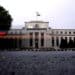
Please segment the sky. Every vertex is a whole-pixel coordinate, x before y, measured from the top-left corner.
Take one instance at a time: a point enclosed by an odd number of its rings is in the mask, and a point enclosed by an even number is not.
[[[8,10],[11,15],[13,19],[12,23],[12,27],[10,28],[15,28],[19,29],[25,26],[25,22],[27,21],[38,20],[47,21],[49,22],[49,26],[52,28],[57,29],[63,29],[61,28],[66,29],[75,29],[75,0],[0,0],[0,5],[2,6],[7,10]],[[40,16],[38,17],[36,16],[36,12],[39,12]]]

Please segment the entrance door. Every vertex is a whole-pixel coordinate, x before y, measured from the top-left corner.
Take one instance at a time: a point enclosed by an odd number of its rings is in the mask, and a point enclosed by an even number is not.
[[[35,39],[35,48],[38,48],[38,39]]]

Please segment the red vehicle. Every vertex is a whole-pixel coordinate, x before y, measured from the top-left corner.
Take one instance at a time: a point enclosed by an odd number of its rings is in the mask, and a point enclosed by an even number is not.
[[[7,34],[6,32],[0,31],[0,36],[3,36]]]

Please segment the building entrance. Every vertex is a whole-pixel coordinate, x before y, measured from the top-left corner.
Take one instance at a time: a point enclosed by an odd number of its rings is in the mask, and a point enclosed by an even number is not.
[[[38,48],[38,39],[35,39],[35,48]]]
[[[39,38],[39,33],[37,32],[35,32],[35,48],[38,48]]]

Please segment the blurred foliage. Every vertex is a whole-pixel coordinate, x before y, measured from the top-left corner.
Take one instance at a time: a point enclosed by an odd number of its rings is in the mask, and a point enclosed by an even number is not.
[[[12,17],[11,16],[8,12],[4,7],[0,6],[0,31],[8,31],[10,29],[12,21]]]

